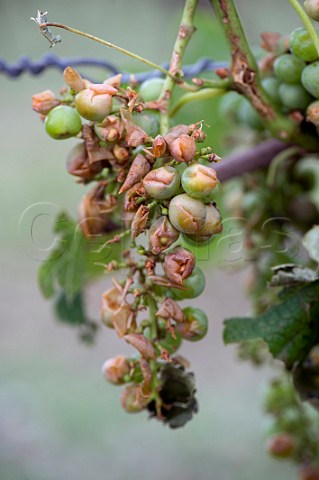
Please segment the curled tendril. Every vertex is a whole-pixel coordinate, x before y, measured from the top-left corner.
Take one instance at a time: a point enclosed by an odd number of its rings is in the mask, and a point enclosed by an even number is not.
[[[46,24],[47,22],[47,13],[49,12],[43,12],[39,10],[38,9],[37,15],[34,19],[34,17],[29,18],[32,20],[38,25],[43,36],[48,40],[50,44],[50,48],[54,47],[57,43],[60,43],[62,39],[60,35],[56,35],[50,30]]]
[[[23,73],[28,72],[33,75],[39,75],[50,68],[55,68],[62,71],[68,66],[77,67],[96,67],[104,69],[110,73],[115,75],[120,73],[120,69],[116,67],[113,63],[103,60],[88,57],[60,58],[52,53],[46,53],[38,60],[34,60],[30,59],[26,56],[22,56],[17,62],[10,64],[4,59],[0,59],[0,72],[11,78],[20,77]],[[187,65],[182,69],[186,78],[193,78],[206,71],[213,71],[219,68],[227,66],[227,62],[217,62],[208,58],[203,58],[191,65]],[[127,73],[123,73],[122,82],[129,83],[132,79],[139,84],[150,78],[163,77],[162,73],[156,70],[152,70],[147,72],[142,72],[135,74]],[[87,75],[84,77],[95,83],[100,80],[91,78]],[[165,68],[168,68],[168,63],[161,65]]]

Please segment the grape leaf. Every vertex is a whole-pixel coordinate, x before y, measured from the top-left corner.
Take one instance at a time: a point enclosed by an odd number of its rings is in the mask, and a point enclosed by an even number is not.
[[[86,316],[85,312],[82,292],[77,293],[74,298],[70,299],[66,296],[64,292],[60,292],[56,298],[54,303],[54,307],[55,313],[58,319],[64,322],[75,325],[80,325],[86,322]]]
[[[46,298],[50,298],[56,293],[57,287],[60,287],[70,299],[72,298],[81,290],[86,278],[86,261],[85,240],[80,230],[76,228],[75,222],[68,217],[65,213],[61,213],[58,217],[56,222],[54,232],[60,235],[56,245],[45,262],[40,267],[38,274],[39,285],[43,294]]]
[[[268,344],[269,350],[275,358],[282,360],[289,369],[296,362],[302,360],[314,344],[318,341],[319,323],[318,313],[319,309],[319,280],[304,287],[294,291],[294,295],[285,297],[284,301],[275,305],[266,312],[256,318],[248,317],[242,317],[226,319],[224,323],[224,342],[227,344],[240,342],[249,340],[262,339]]]
[[[64,291],[60,291],[54,301],[54,309],[57,319],[64,323],[78,328],[80,339],[86,343],[92,343],[95,339],[98,328],[98,326],[96,322],[90,320],[87,315],[82,291],[78,292],[72,299],[68,298]]]
[[[49,257],[41,265],[38,272],[38,280],[42,293],[46,298],[50,298],[62,290],[67,296],[70,302],[83,288],[88,281],[105,272],[105,265],[112,260],[121,259],[123,251],[126,247],[127,240],[123,240],[118,244],[107,244],[107,241],[114,236],[115,232],[90,238],[85,238],[75,221],[69,217],[66,213],[62,212],[57,218],[55,225],[54,231],[57,235],[55,242],[55,246],[51,251]]]

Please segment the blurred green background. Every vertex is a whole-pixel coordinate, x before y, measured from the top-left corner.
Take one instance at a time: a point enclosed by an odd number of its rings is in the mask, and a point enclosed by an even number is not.
[[[209,275],[205,294],[194,302],[212,313],[210,333],[200,344],[187,345],[181,350],[191,361],[196,374],[200,412],[183,430],[172,431],[143,414],[130,416],[122,411],[119,402],[120,390],[105,383],[100,374],[100,367],[106,358],[127,351],[112,331],[102,330],[95,347],[87,347],[79,343],[73,330],[55,322],[49,303],[42,299],[36,281],[37,267],[47,254],[54,239],[51,232],[54,216],[64,207],[74,216],[83,191],[65,171],[65,159],[73,141],[57,142],[46,136],[40,121],[31,108],[31,95],[48,88],[57,92],[63,83],[59,71],[50,70],[37,77],[25,74],[15,80],[0,76],[1,166],[0,290],[2,311],[0,329],[0,480],[89,480],[164,479],[262,480],[270,477],[274,480],[293,480],[297,476],[292,467],[269,460],[265,452],[263,434],[264,417],[261,412],[262,390],[271,372],[265,369],[257,370],[236,361],[235,349],[223,347],[221,336],[223,319],[228,316],[247,313],[250,305],[244,295],[244,273],[228,274],[201,260]],[[62,22],[95,34],[161,63],[169,59],[181,12],[182,2],[146,0],[100,0],[69,2],[55,0],[40,4],[32,0],[0,0],[0,57],[14,63],[22,54],[38,60],[48,49],[48,45],[29,18],[40,8],[49,10],[49,20]],[[275,30],[285,34],[300,24],[287,2],[240,0],[240,9],[251,42],[258,43],[258,31]],[[186,56],[186,63],[203,56],[227,60],[227,49],[208,3],[203,1],[196,17],[197,32]],[[139,64],[88,40],[62,32],[63,42],[52,51],[59,56],[90,56],[110,60],[127,72],[144,70]],[[209,134],[217,152],[226,153],[224,139],[228,120],[218,118],[215,100],[204,104],[187,106],[179,117],[183,122],[205,120],[210,126]],[[110,285],[110,279],[106,277],[86,292],[91,316],[98,319],[101,293]]]

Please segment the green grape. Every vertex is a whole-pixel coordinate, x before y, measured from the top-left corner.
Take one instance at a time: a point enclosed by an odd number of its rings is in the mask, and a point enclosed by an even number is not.
[[[184,290],[173,288],[168,292],[171,297],[178,300],[195,298],[199,296],[204,290],[205,286],[205,275],[199,267],[195,266],[195,267],[192,273],[188,278],[183,281],[183,286],[186,287]]]
[[[278,79],[274,76],[268,76],[270,77],[266,77],[261,80],[261,84],[270,99],[274,104],[278,105],[282,102],[281,101],[279,94],[279,89],[280,83]]]
[[[301,76],[303,70],[306,65],[304,61],[296,56],[292,54],[285,54],[278,56],[274,63],[274,71],[278,79],[282,82],[290,84],[295,84],[300,82]]]
[[[84,118],[88,120],[93,121],[99,122],[103,120],[106,116],[110,114],[112,110],[112,96],[108,94],[97,94],[92,90],[88,88],[80,91],[75,98],[75,106],[79,114]]]
[[[214,236],[213,234],[209,235],[189,234],[183,234],[183,238],[189,245],[194,246],[204,246],[208,244],[213,240]]]
[[[57,139],[64,139],[72,137],[77,135],[81,130],[82,126],[81,119],[77,112],[74,108],[65,105],[57,106],[51,110],[46,117],[45,122],[45,130],[52,138]]]
[[[185,316],[185,322],[177,324],[177,328],[182,337],[187,340],[192,341],[196,341],[200,340],[207,334],[208,328],[208,318],[204,311],[198,308],[192,307],[183,308],[183,312]]]
[[[166,350],[170,354],[172,354],[176,352],[179,348],[182,342],[182,337],[178,331],[175,331],[174,336],[168,331],[166,330],[163,338],[160,338],[159,341],[160,346]]]
[[[215,170],[209,167],[196,163],[186,168],[183,173],[181,179],[182,185],[186,193],[192,197],[200,199],[206,203],[212,200],[214,193],[213,191],[216,187],[218,183],[217,176]]]
[[[221,214],[217,208],[213,205],[206,205],[206,215],[204,224],[201,230],[194,234],[183,234],[183,238],[191,245],[196,246],[202,246],[206,245],[211,242],[215,235],[221,233],[223,229],[222,220]]]
[[[123,101],[122,101],[115,96],[114,98],[113,96],[112,107],[112,113],[119,113],[121,109],[124,106]]]
[[[244,98],[243,97],[238,110],[238,117],[239,121],[250,126],[252,128],[258,130],[263,130],[264,126],[262,121],[260,117],[256,111],[249,102],[249,101]]]
[[[310,94],[316,98],[319,98],[319,61],[310,64],[305,67],[302,73],[301,81],[303,86]]]
[[[168,199],[174,196],[179,188],[180,184],[180,176],[178,172],[174,167],[168,166],[163,166],[156,169],[151,170],[143,179],[143,185],[146,191],[151,197],[159,200],[163,200]]]
[[[318,54],[315,46],[307,30],[302,27],[297,27],[290,35],[290,49],[295,56],[307,62],[312,62],[318,58]]]
[[[306,109],[312,99],[311,95],[299,84],[290,84],[282,83],[279,88],[279,93],[283,106],[287,107],[289,110],[293,110],[297,109],[302,110]]]
[[[268,391],[266,393],[264,401],[265,411],[272,414],[278,416],[282,414],[282,412],[296,405],[297,398],[295,390],[289,380],[285,378],[279,378],[274,380],[273,380]]]
[[[173,226],[180,232],[190,234],[196,234],[203,228],[206,216],[206,205],[201,200],[195,199],[186,194],[181,194],[176,196],[170,201],[169,208],[169,219]]]
[[[159,113],[148,110],[144,110],[142,113],[133,112],[132,116],[135,124],[137,125],[145,131],[149,137],[155,138],[159,133]]]
[[[304,8],[310,18],[316,21],[319,21],[319,0],[305,0],[304,4]]]
[[[200,231],[196,232],[201,236],[209,236],[213,234],[216,234],[221,233],[223,228],[222,223],[222,218],[220,213],[217,207],[212,204],[210,205],[206,205],[206,215],[204,224]]]
[[[219,109],[220,115],[224,117],[228,120],[238,121],[238,109],[241,103],[243,97],[239,94],[237,92],[231,91],[230,91],[222,97],[219,103]]]
[[[158,99],[161,93],[163,86],[164,83],[164,79],[160,78],[153,78],[143,82],[140,86],[139,93],[144,102],[153,101],[154,101]]]

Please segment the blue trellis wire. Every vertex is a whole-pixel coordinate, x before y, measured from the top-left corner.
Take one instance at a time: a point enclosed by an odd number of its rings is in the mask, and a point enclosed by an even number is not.
[[[46,53],[39,61],[32,60],[26,56],[22,56],[16,63],[10,64],[5,60],[0,58],[0,72],[11,78],[16,78],[26,72],[37,75],[50,68],[56,68],[62,71],[68,66],[77,67],[81,67],[92,66],[106,69],[111,74],[115,75],[121,72],[115,65],[107,61],[91,58],[82,57],[66,58],[60,58],[51,53]],[[191,65],[187,65],[182,69],[186,78],[192,78],[197,76],[204,71],[214,71],[218,68],[227,67],[227,62],[217,62],[207,58],[203,58]],[[134,74],[134,80],[139,83],[143,82],[147,79],[157,77],[163,77],[161,71],[153,70],[146,72],[142,72]],[[132,79],[132,74],[128,73],[123,73],[123,82],[127,83]],[[98,81],[88,77],[87,75],[82,75],[89,80],[98,83]],[[161,66],[166,69],[170,66],[166,63]]]

